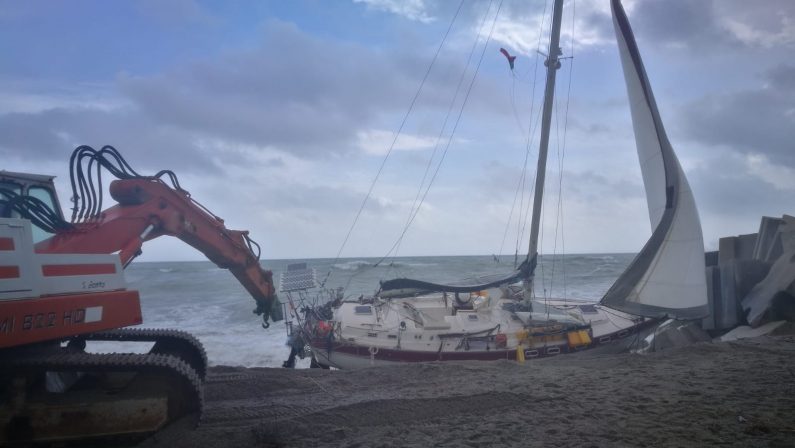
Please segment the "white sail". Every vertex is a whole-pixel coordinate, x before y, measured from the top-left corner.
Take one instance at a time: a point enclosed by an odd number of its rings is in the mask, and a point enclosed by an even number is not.
[[[703,239],[699,218],[692,193],[683,171],[666,135],[640,55],[626,15],[619,1],[613,0],[612,5],[614,25],[627,87],[636,142],[647,198],[652,236],[635,259],[602,299],[601,304],[629,313],[646,316],[666,315],[678,318],[698,318],[708,315]]]

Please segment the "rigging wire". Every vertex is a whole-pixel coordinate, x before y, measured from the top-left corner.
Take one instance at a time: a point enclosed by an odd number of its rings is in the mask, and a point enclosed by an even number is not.
[[[530,107],[530,118],[528,124],[528,133],[525,146],[525,159],[510,212],[505,228],[503,237],[498,254],[502,256],[504,245],[511,223],[517,199],[521,193],[520,211],[517,217],[517,237],[514,254],[514,267],[518,267],[518,257],[520,236],[519,235],[520,224],[523,220],[521,211],[524,207],[524,191],[532,140],[538,125],[538,121],[533,128],[533,119],[535,108],[535,97],[537,82],[539,51],[536,51],[533,70],[533,77]],[[537,43],[537,50],[540,48],[540,44],[543,33],[543,25],[546,18],[546,11],[548,7],[548,2],[546,2],[539,27]],[[512,105],[515,104],[512,96]]]
[[[398,243],[406,233],[410,225],[418,214],[420,209],[426,198],[430,189],[438,174],[451,145],[453,137],[459,124],[464,110],[470,95],[473,88],[487,48],[492,36],[502,6],[503,0],[501,0],[499,4],[488,36],[485,43],[473,76],[470,82],[465,95],[455,122],[439,161],[417,208],[411,218],[408,226],[402,232],[398,240],[388,253],[392,252]]]
[[[345,246],[360,217],[387,162],[403,129],[430,74],[432,69],[436,62],[443,46],[463,6],[465,0],[461,0],[456,11],[451,20],[441,42],[435,52],[433,57],[407,110],[382,161],[376,174],[371,183],[367,193],[361,204],[349,229],[335,257],[332,267],[338,261]],[[330,268],[320,286],[324,287],[332,272]]]
[[[482,19],[469,54],[468,58],[460,77],[453,96],[449,104],[444,121],[435,142],[433,150],[425,169],[422,180],[418,188],[416,195],[405,224],[403,233],[398,237],[396,247],[394,246],[380,261],[376,263],[376,266],[385,259],[388,258],[394,248],[395,253],[394,258],[406,232],[412,221],[412,217],[419,208],[418,204],[429,172],[434,158],[443,140],[444,133],[458,97],[474,54],[477,47],[478,42],[481,38],[485,25],[493,4],[493,0],[490,1]]]
[[[563,161],[565,157],[565,150],[569,107],[570,99],[573,61],[569,70],[569,76],[566,97],[566,102],[564,122],[564,136],[562,140],[560,134],[560,112],[558,107],[559,103],[557,94],[554,104],[555,110],[555,122],[557,138],[556,143],[557,148],[559,181],[558,182],[558,198],[555,216],[555,226],[552,257],[549,278],[549,288],[546,287],[547,277],[545,270],[546,263],[540,264],[541,274],[541,279],[545,302],[551,296],[554,285],[556,265],[559,261],[562,265],[563,275],[564,300],[566,295],[565,264],[562,256],[558,262],[557,257],[557,251],[558,235],[560,230],[561,244],[565,252],[565,245],[561,222],[563,218]],[[574,55],[574,35],[576,12],[575,6],[572,11],[572,29],[570,41],[571,45],[571,56],[563,59],[573,59]],[[546,203],[542,204],[542,223],[545,215]],[[544,226],[540,229],[542,242],[544,238]],[[550,49],[550,52],[555,50]]]
[[[573,3],[572,19],[571,44],[571,56],[566,58],[571,60],[569,71],[563,126],[563,135],[562,140],[560,134],[560,117],[557,100],[555,103],[558,165],[559,176],[558,189],[558,196],[553,251],[552,267],[550,277],[550,288],[554,283],[554,279],[557,256],[558,231],[560,230],[561,243],[563,252],[565,255],[565,243],[563,237],[563,162],[565,155],[568,117],[573,67],[574,49],[574,27],[576,8],[576,3]],[[563,273],[563,278],[564,300],[566,296],[565,263],[562,256],[560,262]]]
[[[521,196],[519,221],[517,223],[517,238],[515,248],[515,259],[518,259],[519,246],[524,234],[527,224],[527,218],[530,213],[530,208],[532,203],[529,198],[532,197],[535,189],[535,179],[538,173],[536,171],[533,178],[528,195],[527,205],[525,207],[524,199],[525,183],[522,184],[522,192]],[[546,18],[546,12],[549,6],[548,0],[545,4],[541,22],[539,26],[539,35],[537,40],[536,55],[540,54],[541,50],[541,38],[544,34],[544,26]],[[527,151],[531,151],[531,142],[540,124],[540,118],[541,114],[538,114],[536,123],[527,142]],[[536,58],[535,71],[537,76],[538,62],[538,58]],[[524,168],[525,173],[527,170],[527,157]],[[533,89],[533,97],[535,97],[535,83]],[[543,101],[539,106],[539,112],[543,106]],[[524,209],[524,214],[522,215],[522,209]]]

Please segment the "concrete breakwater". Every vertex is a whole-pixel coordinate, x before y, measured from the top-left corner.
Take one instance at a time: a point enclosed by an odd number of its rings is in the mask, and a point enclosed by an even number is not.
[[[721,334],[736,327],[748,325],[757,328],[776,321],[795,321],[795,216],[784,215],[780,218],[762,217],[758,233],[720,238],[718,251],[705,253],[710,315],[702,321],[701,327],[713,336]]]

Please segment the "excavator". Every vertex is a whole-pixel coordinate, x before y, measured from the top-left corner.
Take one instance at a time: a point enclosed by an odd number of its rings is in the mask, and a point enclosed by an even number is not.
[[[123,269],[142,252],[143,243],[162,236],[174,236],[202,252],[216,265],[229,270],[253,297],[264,328],[280,314],[271,272],[259,266],[260,247],[244,231],[228,230],[223,221],[190,196],[172,171],[164,170],[152,176],[138,175],[116,149],[108,145],[99,150],[80,145],[70,156],[70,169],[73,207],[71,220],[66,219],[59,204],[52,176],[0,171],[0,446],[40,444],[117,443],[121,440],[137,440],[184,416],[201,416],[203,401],[203,381],[207,373],[207,358],[201,342],[188,333],[173,330],[128,328],[143,323],[139,292],[126,288]],[[148,353],[95,353],[85,348],[95,341],[151,344]],[[115,178],[107,187],[116,204],[103,210],[103,172]]]

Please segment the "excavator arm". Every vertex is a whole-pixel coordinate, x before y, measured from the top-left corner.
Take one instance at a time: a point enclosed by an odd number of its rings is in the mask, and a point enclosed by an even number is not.
[[[268,327],[268,318],[280,318],[280,308],[273,309],[277,300],[271,271],[263,269],[259,263],[259,246],[248,237],[248,232],[227,229],[223,220],[192,199],[189,193],[176,185],[172,188],[158,176],[146,177],[136,175],[112,181],[109,190],[117,204],[100,212],[92,213],[65,229],[60,229],[50,238],[40,242],[35,246],[36,253],[119,253],[122,265],[126,266],[140,253],[144,242],[166,235],[176,237],[203,253],[207,258],[218,266],[229,270],[256,301],[255,313],[263,316],[263,326]]]

